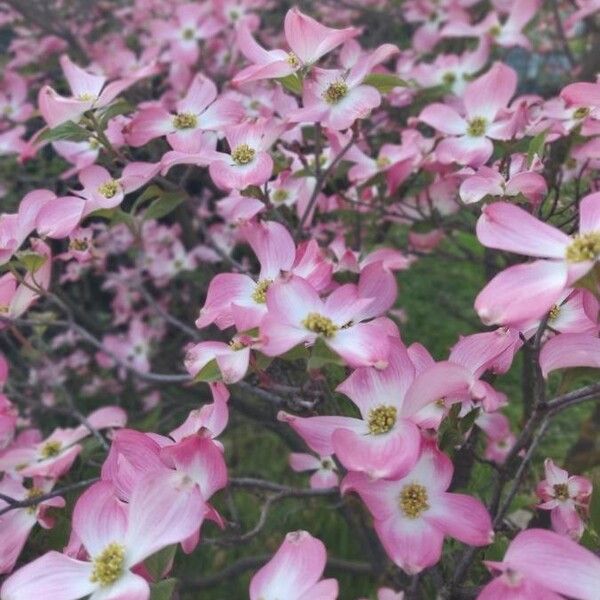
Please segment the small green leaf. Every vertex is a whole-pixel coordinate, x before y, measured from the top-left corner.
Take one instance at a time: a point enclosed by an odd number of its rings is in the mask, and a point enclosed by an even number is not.
[[[527,154],[527,161],[528,167],[531,167],[534,158],[536,154],[540,156],[543,152],[547,131],[548,130],[544,130],[533,137],[529,143]]]
[[[398,87],[408,87],[408,83],[394,74],[388,73],[371,73],[364,78],[363,84],[372,86],[382,93],[387,93]]]
[[[147,187],[136,199],[132,207],[131,212],[135,214],[140,207],[152,200],[157,198],[163,194],[163,190],[158,186],[153,184]]]
[[[596,552],[600,547],[600,539],[598,535],[593,531],[586,529],[583,534],[579,542],[582,546],[592,551]]]
[[[459,428],[461,433],[465,434],[473,427],[474,423],[477,418],[479,414],[479,407],[472,410],[459,421]]]
[[[134,106],[124,99],[120,99],[108,106],[101,114],[99,120],[102,130],[106,128],[108,121],[116,116],[129,113],[134,110]]]
[[[318,338],[312,348],[311,355],[307,366],[308,370],[315,370],[329,364],[343,364],[341,358],[327,346],[321,338]]]
[[[147,558],[143,563],[154,581],[158,581],[168,573],[171,569],[177,548],[177,543],[164,548]]]
[[[17,252],[16,256],[20,265],[21,265],[30,273],[35,273],[46,263],[47,257],[35,252],[28,250]]]
[[[302,360],[308,360],[310,356],[309,351],[304,345],[300,344],[295,346],[291,349],[278,358],[289,361]]]
[[[240,192],[242,196],[255,198],[261,200],[263,199],[263,193],[259,186],[252,185],[245,188]]]
[[[494,541],[485,551],[485,560],[494,561],[501,561],[504,556],[509,544],[509,541],[507,537],[501,534],[496,534]]]
[[[221,372],[215,358],[206,364],[196,375],[194,378],[194,382],[211,382],[219,380],[222,378]]]
[[[48,129],[40,134],[37,139],[38,142],[46,141],[47,142],[51,142],[61,140],[66,140],[78,142],[86,140],[91,137],[91,133],[86,129],[71,121],[68,121],[53,128]]]
[[[151,585],[150,600],[172,600],[177,580],[174,578],[170,578]]]
[[[152,202],[144,214],[144,220],[159,219],[169,214],[185,201],[185,195],[179,192],[169,192],[163,194]]]
[[[590,516],[590,525],[591,527],[597,535],[600,535],[600,479],[594,479],[593,484],[593,489],[592,496],[590,502],[589,514]]]
[[[290,75],[277,79],[282,84],[284,88],[293,93],[298,95],[302,95],[303,86],[302,82],[296,74],[290,74]]]

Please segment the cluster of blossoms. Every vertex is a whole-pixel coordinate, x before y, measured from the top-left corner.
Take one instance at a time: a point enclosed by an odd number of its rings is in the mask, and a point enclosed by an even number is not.
[[[360,592],[343,577],[365,577],[371,599],[390,600],[437,597],[519,600],[600,598],[600,497],[592,480],[593,461],[582,465],[542,443],[566,410],[600,395],[600,81],[594,50],[577,57],[597,35],[598,2],[552,3],[547,12],[538,0],[422,0],[319,3],[318,20],[292,7],[267,29],[269,3],[259,0],[95,2],[90,14],[71,14],[65,3],[0,1],[0,31],[9,37],[0,95],[0,306],[0,599],[127,600],[186,598],[252,568],[251,580],[231,583],[254,600],[331,600]],[[481,264],[468,332],[439,354],[404,333],[412,287],[397,284],[433,260]],[[333,557],[335,542],[307,509],[285,518],[284,532],[269,513],[278,502],[292,498],[328,501],[326,514],[342,513],[355,551],[369,562]],[[522,86],[513,51],[532,58],[560,55],[561,80],[543,97]],[[262,546],[276,552],[219,569],[238,547],[259,537],[272,521],[277,527]],[[392,18],[401,22],[405,40],[369,46],[361,19],[378,19],[384,33]],[[515,388],[505,382],[521,368],[521,418]],[[200,553],[214,565],[196,579]],[[58,531],[54,542],[37,534],[36,525]],[[441,323],[443,297],[429,288]]]

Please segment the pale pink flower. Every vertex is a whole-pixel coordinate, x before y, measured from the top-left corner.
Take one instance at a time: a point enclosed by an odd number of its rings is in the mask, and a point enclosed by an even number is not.
[[[436,155],[442,163],[456,162],[477,167],[487,162],[493,152],[493,144],[491,140],[503,140],[512,138],[514,134],[514,126],[503,114],[516,90],[517,76],[513,69],[501,63],[495,63],[489,71],[466,86],[463,98],[465,111],[465,117],[461,116],[455,109],[445,104],[438,103],[430,104],[421,112],[419,119],[447,136],[438,145],[435,150]]]
[[[545,510],[550,510],[552,528],[559,534],[568,536],[577,541],[582,535],[586,526],[581,516],[587,514],[592,492],[592,484],[590,480],[581,476],[570,476],[567,471],[557,466],[549,457],[544,463],[545,475],[546,479],[540,482],[535,491],[541,501],[538,507]]]
[[[289,463],[291,468],[297,472],[313,471],[310,480],[310,485],[311,489],[326,489],[338,487],[339,479],[336,465],[332,456],[317,456],[307,453],[291,453],[289,457]]]
[[[452,480],[453,468],[451,461],[430,442],[424,447],[419,461],[405,477],[395,480],[374,480],[362,473],[350,473],[343,479],[341,488],[344,493],[351,491],[358,493],[374,518],[375,529],[389,557],[407,573],[413,574],[437,563],[441,556],[443,540],[446,534],[471,546],[485,546],[493,541],[493,532],[490,516],[482,503],[471,496],[446,492]]]
[[[282,544],[270,561],[255,574],[251,580],[249,594],[251,600],[306,600],[310,599],[329,600],[336,600],[338,593],[338,582],[334,579],[321,579],[326,563],[326,549],[322,542],[305,531],[295,531],[287,534]]]

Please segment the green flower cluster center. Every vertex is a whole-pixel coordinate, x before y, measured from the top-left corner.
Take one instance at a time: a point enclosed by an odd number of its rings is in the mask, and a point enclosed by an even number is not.
[[[101,185],[98,189],[98,192],[103,196],[108,199],[113,198],[117,193],[119,189],[119,186],[118,182],[114,180],[110,180]]]
[[[307,330],[321,335],[327,338],[333,337],[339,328],[330,318],[319,314],[320,313],[310,312],[302,322],[302,324]]]
[[[566,251],[566,260],[569,262],[581,262],[589,260],[595,260],[600,254],[600,232],[590,232],[583,234],[577,235],[568,247]]]
[[[177,113],[173,118],[173,125],[176,129],[180,130],[187,129],[191,129],[196,127],[198,123],[198,119],[196,114],[191,113],[184,113]]]
[[[340,80],[334,82],[330,84],[323,94],[324,100],[329,104],[336,104],[342,100],[348,93],[348,85],[344,81]]]
[[[256,151],[247,144],[240,144],[232,151],[231,156],[233,160],[236,164],[241,166],[246,165],[252,161],[256,155]]]
[[[393,406],[381,405],[369,411],[368,425],[369,433],[376,435],[386,433],[394,427],[397,419],[397,408]]]
[[[573,117],[578,120],[586,118],[590,113],[590,112],[589,108],[585,107],[579,107],[573,112]]]
[[[289,52],[287,57],[287,61],[290,66],[295,69],[298,69],[300,66],[300,62],[298,58],[295,53],[291,52]]]
[[[122,575],[125,557],[125,548],[121,545],[117,543],[110,543],[98,556],[94,557],[92,573],[89,580],[93,583],[98,583],[102,586],[112,585]]]
[[[429,509],[427,489],[422,485],[414,483],[404,487],[401,492],[399,501],[400,507],[406,517],[413,519],[420,517],[422,513]]]
[[[551,321],[555,321],[559,316],[561,311],[560,306],[556,305],[554,305],[550,310],[548,316],[548,320]]]
[[[467,130],[467,134],[472,137],[480,137],[484,135],[486,131],[487,127],[487,121],[482,117],[474,117],[468,124]]]

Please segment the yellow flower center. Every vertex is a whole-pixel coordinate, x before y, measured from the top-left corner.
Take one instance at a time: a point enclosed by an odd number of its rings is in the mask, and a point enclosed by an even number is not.
[[[231,156],[235,163],[241,166],[245,165],[251,162],[254,158],[256,154],[255,150],[247,144],[241,144],[232,151]]]
[[[333,337],[339,328],[330,318],[316,313],[312,312],[302,321],[302,325],[309,331],[322,335],[326,338],[330,338]]]
[[[0,314],[5,314],[9,312],[9,306],[7,305],[0,305]]]
[[[560,306],[556,305],[554,305],[550,310],[548,316],[548,320],[551,321],[555,321],[559,316],[561,311]]]
[[[374,434],[382,434],[391,430],[395,425],[397,417],[397,408],[393,406],[380,405],[380,406],[370,410],[369,413],[368,423],[369,433]]]
[[[62,447],[62,443],[57,440],[50,440],[43,445],[40,451],[41,457],[45,459],[54,457],[59,454]]]
[[[93,567],[90,579],[91,583],[98,583],[102,586],[112,585],[122,575],[125,556],[125,549],[122,545],[115,543],[111,543],[97,556],[93,559]]]
[[[468,123],[467,134],[472,137],[480,137],[484,135],[486,131],[487,125],[487,121],[482,117],[475,117]]]
[[[86,251],[89,246],[88,241],[84,239],[72,239],[69,244],[69,248],[76,251]]]
[[[501,27],[498,25],[493,25],[489,30],[489,34],[494,37],[498,37],[500,35],[501,31]]]
[[[577,235],[569,246],[566,251],[566,260],[569,262],[581,262],[589,260],[595,260],[600,253],[600,232],[591,232],[589,233]]]
[[[324,100],[329,104],[336,104],[342,100],[346,96],[348,92],[348,86],[344,81],[340,80],[332,83],[328,87],[323,94]]]
[[[101,185],[98,189],[98,192],[103,196],[108,199],[113,198],[117,193],[119,189],[119,186],[118,182],[114,180],[110,180]]]
[[[556,499],[561,500],[568,500],[569,496],[568,484],[561,483],[563,484],[557,484],[553,485],[554,495]]]
[[[266,294],[268,289],[272,283],[272,279],[265,279],[258,282],[256,286],[252,295],[252,299],[257,303],[262,304],[266,303]]]
[[[88,102],[96,99],[96,97],[92,94],[88,92],[78,94],[77,99],[80,101]]]
[[[273,194],[272,199],[274,202],[282,202],[288,199],[289,195],[289,193],[286,189],[280,188],[276,190],[275,190]]]
[[[573,116],[576,119],[583,119],[588,116],[590,112],[589,108],[585,107],[579,107],[574,111]]]
[[[179,130],[184,129],[189,129],[194,128],[198,125],[198,120],[196,115],[192,113],[177,113],[173,118],[172,122],[174,127]]]
[[[300,62],[298,58],[295,53],[291,52],[289,52],[287,57],[287,61],[290,66],[295,69],[296,69],[300,67]]]
[[[428,496],[426,488],[419,484],[414,483],[404,487],[401,492],[399,501],[400,507],[406,517],[412,519],[416,519],[424,512],[430,508],[428,501]]]
[[[183,39],[187,40],[191,40],[194,38],[195,34],[194,30],[191,28],[186,28],[183,32]]]

